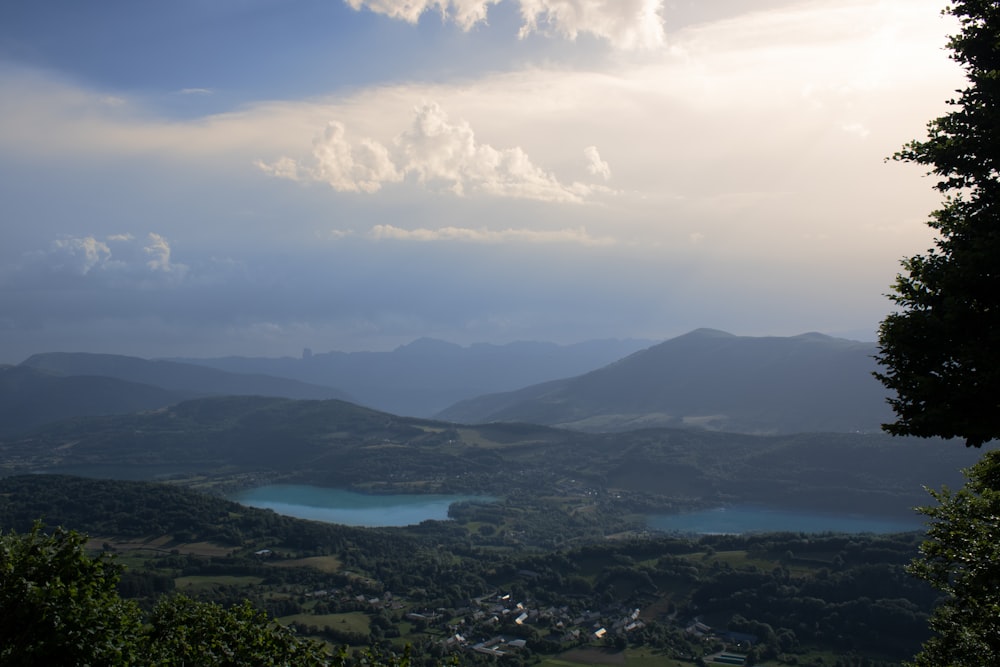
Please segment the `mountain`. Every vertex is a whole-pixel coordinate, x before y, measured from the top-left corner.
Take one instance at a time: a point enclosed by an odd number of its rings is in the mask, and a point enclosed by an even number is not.
[[[0,433],[15,433],[50,422],[70,417],[122,414],[165,407],[192,396],[189,392],[174,391],[114,378],[84,375],[62,376],[28,366],[5,366],[0,369]]]
[[[516,391],[465,400],[437,414],[436,418],[465,423],[515,421],[560,426],[578,430],[611,431],[652,426],[700,426],[715,430],[751,433],[837,432],[873,432],[892,417],[883,386],[870,374],[876,369],[877,344],[852,341],[814,333],[790,337],[744,337],[709,329],[700,329],[635,353],[600,369],[576,377],[535,385]]]
[[[120,355],[81,353],[46,353],[33,355],[20,366],[65,376],[102,376],[193,395],[255,395],[302,399],[337,399],[350,401],[354,399],[343,392],[328,386],[313,385],[291,379],[257,374],[239,374],[191,364],[145,359]]]
[[[198,359],[188,358],[174,360],[238,373],[261,373],[341,388],[363,404],[395,414],[427,417],[461,400],[484,394],[512,390],[541,382],[578,375],[600,367],[649,346],[652,341],[634,340],[597,340],[568,345],[543,342],[517,342],[503,345],[479,344],[464,346],[429,338],[422,338],[389,352],[337,352],[306,354],[301,358],[263,358],[233,357]]]

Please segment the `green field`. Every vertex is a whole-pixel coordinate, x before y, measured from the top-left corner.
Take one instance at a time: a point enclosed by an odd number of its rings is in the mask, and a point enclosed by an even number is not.
[[[217,586],[242,587],[262,584],[263,577],[253,576],[211,575],[178,576],[174,582],[178,591],[189,592],[209,590]]]
[[[322,614],[318,615],[303,613],[280,617],[278,621],[284,625],[294,624],[302,626],[314,626],[318,628],[329,628],[364,634],[368,634],[370,630],[369,616],[361,612]]]

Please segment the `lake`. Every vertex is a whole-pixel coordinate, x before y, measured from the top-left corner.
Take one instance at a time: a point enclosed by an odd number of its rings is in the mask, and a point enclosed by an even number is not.
[[[736,534],[762,532],[792,532],[815,533],[831,532],[846,533],[876,533],[880,534],[924,530],[923,516],[914,513],[913,518],[888,518],[857,515],[784,510],[752,506],[737,506],[686,513],[649,515],[646,522],[649,527],[658,531],[703,534]]]
[[[230,498],[244,505],[272,510],[280,514],[300,518],[354,526],[381,527],[414,525],[426,520],[447,520],[450,505],[457,502],[468,501],[492,502],[496,499],[491,497],[459,495],[425,495],[409,494],[379,495],[362,494],[344,490],[302,485],[270,485],[240,492]]]

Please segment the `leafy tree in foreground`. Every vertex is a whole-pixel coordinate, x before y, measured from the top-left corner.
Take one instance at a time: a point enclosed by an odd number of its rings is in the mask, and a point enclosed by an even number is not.
[[[68,665],[132,666],[137,665],[216,667],[343,664],[343,656],[329,661],[321,645],[296,638],[291,631],[274,623],[248,603],[229,610],[218,605],[177,597],[161,599],[146,625],[137,606],[120,598],[116,590],[121,569],[104,554],[92,559],[85,551],[86,536],[61,529],[45,535],[37,523],[28,534],[0,533],[0,664],[7,666]]]
[[[890,299],[901,309],[885,318],[880,327],[878,360],[886,370],[875,375],[897,396],[890,399],[897,420],[883,427],[892,434],[965,439],[967,446],[979,446],[1000,436],[1000,3],[995,0],[953,0],[945,11],[958,19],[962,30],[948,41],[952,59],[964,66],[969,85],[949,102],[953,110],[929,123],[927,140],[908,143],[893,159],[925,165],[938,179],[936,189],[946,194],[943,206],[932,214],[928,224],[938,233],[934,248],[901,262],[907,274],[897,276]]]
[[[106,557],[91,559],[84,551],[85,536],[58,528],[52,535],[44,535],[37,523],[30,532],[23,535],[0,533],[0,664],[13,666],[56,665],[131,665],[140,663],[137,639],[141,629],[138,607],[119,597],[116,589],[120,568]]]
[[[981,461],[967,471],[968,483],[955,494],[946,490],[932,493],[940,505],[921,509],[932,519],[927,539],[921,547],[921,554],[909,567],[910,572],[945,593],[947,597],[937,608],[930,622],[934,636],[925,643],[914,664],[920,667],[939,667],[945,665],[985,665],[1000,664],[1000,449],[985,453]]]
[[[161,598],[153,611],[151,620],[152,630],[145,640],[148,644],[147,660],[152,664],[163,667],[182,667],[192,665],[203,667],[237,667],[243,665],[252,665],[256,667],[271,667],[282,665],[309,667],[329,664],[325,651],[317,644],[299,639],[288,629],[276,624],[248,601],[229,610],[215,603],[195,601],[184,596]]]
[[[894,158],[927,166],[938,179],[936,188],[946,195],[943,206],[932,214],[929,224],[937,233],[935,248],[902,262],[907,274],[898,276],[890,297],[901,310],[888,316],[880,327],[878,360],[886,370],[875,375],[897,395],[890,400],[897,420],[883,427],[892,434],[965,439],[966,446],[980,446],[1000,436],[1000,0],[953,0],[945,12],[959,19],[960,31],[948,41],[952,59],[964,66],[969,85],[949,102],[953,110],[929,123],[927,140],[908,143]],[[966,472],[967,482],[959,492],[931,492],[939,505],[921,509],[932,520],[920,555],[910,566],[910,572],[946,594],[929,622],[934,635],[914,660],[919,667],[1000,665],[1000,455],[994,450]]]

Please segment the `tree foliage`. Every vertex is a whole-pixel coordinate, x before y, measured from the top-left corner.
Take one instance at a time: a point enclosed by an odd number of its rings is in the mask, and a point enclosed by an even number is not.
[[[185,596],[162,597],[152,612],[150,632],[143,639],[148,645],[148,658],[150,663],[164,667],[183,667],[187,665],[197,665],[205,667],[238,667],[242,665],[269,667],[284,665],[307,667],[329,664],[328,657],[318,645],[298,639],[292,631],[275,623],[248,601],[227,610],[216,603],[195,601]]]
[[[202,665],[212,667],[343,664],[343,660],[330,660],[320,645],[296,638],[290,630],[277,625],[247,603],[228,610],[213,603],[197,602],[182,596],[161,599],[146,622],[136,605],[119,597],[116,589],[121,569],[104,554],[92,559],[85,551],[86,536],[59,528],[47,535],[37,523],[28,534],[7,533],[0,535],[0,664],[13,666],[58,665]]]
[[[905,273],[898,275],[890,298],[899,309],[885,318],[880,327],[878,360],[886,370],[876,375],[896,396],[890,399],[897,421],[884,426],[891,434],[927,437],[964,438],[967,446],[978,446],[1000,436],[1000,213],[1000,4],[995,0],[953,0],[945,12],[957,18],[961,29],[948,43],[952,59],[964,67],[969,85],[948,102],[953,110],[929,123],[927,139],[908,143],[893,159],[926,166],[938,180],[935,187],[945,195],[942,207],[932,213],[928,224],[938,234],[933,249],[902,261]]]
[[[116,588],[120,569],[106,557],[89,558],[83,548],[86,538],[78,533],[58,529],[50,535],[44,534],[37,523],[28,534],[0,534],[0,665],[122,665],[139,664],[139,647],[136,641],[141,629],[139,612],[135,605],[119,598]]]
[[[909,567],[911,573],[948,595],[936,610],[929,624],[936,635],[927,641],[914,663],[920,667],[934,667],[942,665],[983,665],[1000,663],[1000,449],[985,454],[982,460],[967,471],[968,481],[962,489],[953,493],[946,489],[931,493],[940,504],[920,510],[933,520],[928,532],[928,538],[921,547],[921,554]]]
[[[962,437],[967,445],[978,447],[1000,436],[1000,139],[1000,3],[996,0],[952,0],[945,12],[957,19],[961,30],[948,41],[951,57],[964,68],[969,84],[950,100],[951,111],[929,123],[927,139],[909,143],[893,158],[928,166],[945,198],[942,207],[931,215],[929,224],[937,233],[934,249],[902,261],[906,274],[898,275],[891,298],[900,309],[881,323],[879,360],[886,370],[876,376],[897,395],[889,400],[898,419],[884,428],[895,435]],[[1000,454],[993,450],[966,472],[967,484],[955,494],[946,489],[932,494],[939,505],[921,509],[932,520],[919,557],[910,565],[910,572],[946,594],[929,621],[934,636],[925,642],[914,663],[919,666],[1000,664]]]

